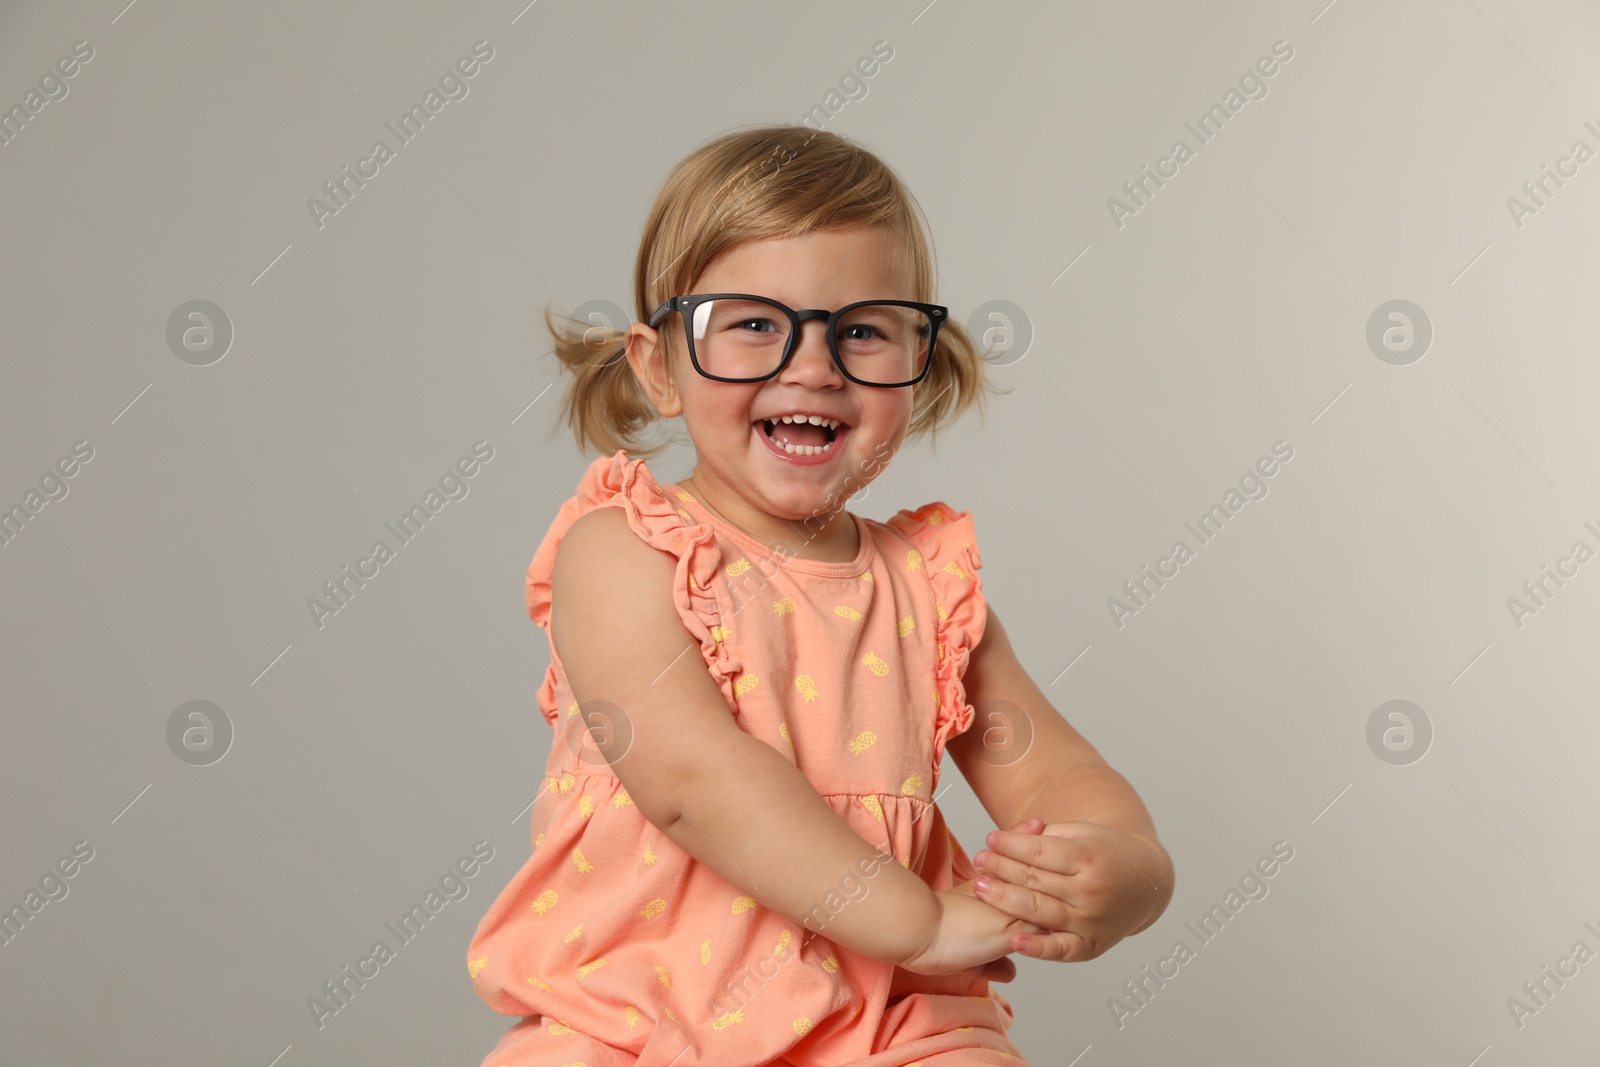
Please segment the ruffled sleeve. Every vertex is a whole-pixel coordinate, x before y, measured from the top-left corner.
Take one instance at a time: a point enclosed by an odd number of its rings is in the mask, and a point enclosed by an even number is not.
[[[695,522],[688,512],[679,508],[648,470],[643,459],[629,459],[621,449],[612,456],[594,459],[581,479],[574,496],[563,504],[532,560],[526,578],[526,602],[530,618],[549,634],[553,567],[561,540],[579,517],[598,507],[619,507],[625,512],[630,528],[648,544],[677,558],[672,594],[678,615],[701,647],[702,656],[731,710],[737,712],[732,681],[743,668],[722,641],[719,608],[711,582],[721,563],[721,552],[711,525]],[[553,686],[553,678],[547,677],[546,688]]]
[[[901,510],[887,521],[911,540],[920,556],[920,569],[927,575],[933,590],[937,618],[935,628],[937,646],[936,669],[938,708],[935,724],[934,761],[936,776],[948,739],[971,727],[976,709],[968,702],[963,678],[972,651],[981,640],[988,612],[978,572],[982,565],[970,511],[957,511],[940,501],[913,510]]]

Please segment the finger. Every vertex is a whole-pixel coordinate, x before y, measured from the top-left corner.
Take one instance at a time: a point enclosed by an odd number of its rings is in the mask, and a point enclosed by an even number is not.
[[[1034,816],[1011,827],[1009,832],[1036,835],[1042,833],[1046,824],[1042,818]]]
[[[1070,882],[1064,878],[1060,879],[1060,887],[1051,892],[1009,881],[997,875],[986,874],[975,881],[974,888],[979,899],[1010,915],[1055,931],[1064,930],[1073,922],[1076,916],[1068,900],[1062,898],[1071,892]],[[1027,868],[1035,873],[1029,877],[1037,883],[1052,876]]]
[[[1093,958],[1099,954],[1087,939],[1075,933],[1063,931],[1047,934],[1019,934],[1013,940],[1014,950],[1032,958],[1058,962],[1079,962]]]
[[[1076,874],[1092,857],[1096,845],[1091,842],[1075,838],[1044,834],[1017,833],[997,830],[987,835],[986,844],[989,849],[1024,863],[1064,874]]]
[[[1015,963],[1009,956],[1002,956],[983,965],[980,971],[980,977],[989,981],[1003,983],[1012,981],[1016,977],[1017,971]]]

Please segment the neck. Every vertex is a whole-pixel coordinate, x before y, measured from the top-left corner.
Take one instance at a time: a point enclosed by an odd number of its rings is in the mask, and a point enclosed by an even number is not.
[[[796,558],[824,562],[848,562],[855,559],[861,549],[854,521],[842,505],[832,512],[813,514],[802,520],[777,517],[753,506],[714,477],[707,477],[698,468],[684,480],[699,501],[714,515],[729,525],[773,548]]]

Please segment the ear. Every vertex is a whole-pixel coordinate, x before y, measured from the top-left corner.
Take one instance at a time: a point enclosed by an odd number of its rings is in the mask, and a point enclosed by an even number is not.
[[[661,332],[641,323],[632,323],[628,329],[626,340],[626,355],[631,369],[662,418],[673,418],[682,412],[683,407],[670,366],[664,338]]]

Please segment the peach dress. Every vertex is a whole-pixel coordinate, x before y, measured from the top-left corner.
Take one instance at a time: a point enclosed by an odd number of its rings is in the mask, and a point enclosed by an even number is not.
[[[854,952],[775,912],[695,859],[647,820],[588,738],[552,641],[551,662],[536,700],[555,735],[531,821],[532,854],[484,914],[468,949],[468,968],[478,995],[493,1011],[524,1017],[509,1027],[482,1065],[550,1067],[718,1067],[1026,1064],[1007,1037],[1013,1008],[975,969],[944,976],[919,975]],[[658,485],[643,461],[620,452],[594,461],[556,517],[532,561],[525,584],[529,614],[549,634],[552,569],[561,538],[579,516],[598,507],[620,507],[637,536],[677,559],[672,597],[737,725],[791,759],[842,821],[937,890],[975,877],[974,867],[933,802],[946,742],[974,721],[961,678],[986,618],[972,518],[937,501],[879,523],[849,514],[860,534],[860,553],[849,563],[787,557],[717,518],[684,488]],[[820,902],[824,919],[871,883],[857,872],[842,872],[839,894]]]

